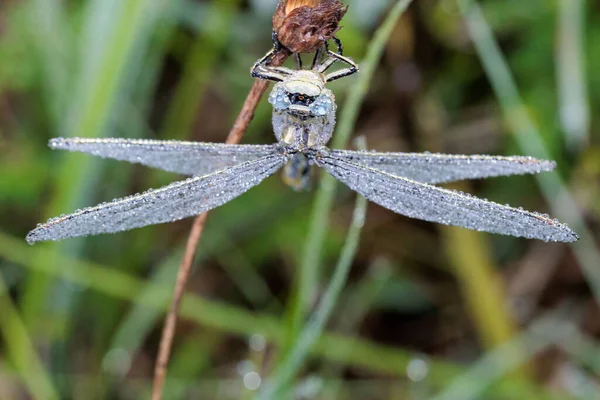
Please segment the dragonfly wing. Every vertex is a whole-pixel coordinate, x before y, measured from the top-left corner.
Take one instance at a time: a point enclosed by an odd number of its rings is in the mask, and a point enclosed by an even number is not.
[[[32,243],[43,241],[65,239],[65,238],[123,231],[139,227],[178,220],[205,212],[223,204],[242,194],[278,170],[288,159],[278,152],[258,159],[244,163],[207,175],[173,183],[161,188],[77,211],[72,214],[52,219],[45,224],[41,224],[27,235],[27,242]]]
[[[323,156],[318,159],[319,165],[326,169],[331,175],[368,199],[386,208],[408,217],[481,231],[543,240],[547,241],[572,242],[579,238],[568,226],[540,214],[506,206],[480,199],[464,193],[444,189],[400,177],[349,161],[328,156]]]
[[[235,165],[260,158],[272,153],[276,145],[233,145],[218,143],[210,143],[175,141],[167,141],[136,139],[106,138],[97,139],[79,138],[55,138],[50,140],[49,145],[52,148],[86,153],[101,157],[131,162],[185,175],[202,176]]]
[[[337,158],[386,172],[420,182],[434,184],[449,182],[460,180],[534,173],[553,170],[556,166],[554,162],[527,157],[516,156],[510,157],[479,155],[455,155],[424,153],[384,153],[342,150],[331,150],[331,156]]]

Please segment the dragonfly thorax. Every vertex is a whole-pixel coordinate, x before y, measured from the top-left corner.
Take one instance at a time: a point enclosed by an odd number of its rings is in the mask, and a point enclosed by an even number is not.
[[[321,74],[314,71],[300,70],[275,85],[269,97],[269,101],[273,106],[273,129],[278,141],[299,150],[307,148],[318,148],[326,145],[330,139],[335,125],[336,104],[334,95],[330,90],[324,87],[325,83]]]
[[[294,74],[287,78],[282,83],[282,87],[288,92],[302,94],[313,97],[319,96],[325,87],[325,83],[322,74],[311,70],[297,70]]]

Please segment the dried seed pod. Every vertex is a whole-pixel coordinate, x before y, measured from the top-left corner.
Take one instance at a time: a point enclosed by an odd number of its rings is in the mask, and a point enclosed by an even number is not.
[[[281,44],[294,53],[307,53],[314,52],[322,46],[323,42],[331,39],[340,28],[339,23],[349,8],[338,0],[280,0],[277,8],[273,17],[273,28],[276,33]]]

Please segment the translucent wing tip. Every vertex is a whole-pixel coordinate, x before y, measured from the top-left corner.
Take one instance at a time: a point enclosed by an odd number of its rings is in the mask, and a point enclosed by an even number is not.
[[[578,241],[580,239],[579,235],[575,232],[568,228],[567,228],[569,232],[568,231],[568,236],[566,242],[566,243],[570,243]]]
[[[497,212],[502,214],[505,210],[511,212],[517,212],[520,216],[522,222],[522,226],[515,226],[510,229],[501,231],[489,231],[489,232],[540,240],[547,242],[552,242],[571,243],[579,240],[579,235],[575,232],[567,225],[545,214],[527,211],[521,208],[516,209],[506,205],[502,206],[491,202],[487,202],[501,207]],[[476,226],[474,229],[479,230]]]
[[[498,161],[503,161],[505,160],[520,164],[522,167],[519,171],[515,171],[511,173],[511,175],[524,174],[533,174],[537,173],[553,171],[557,166],[556,162],[550,160],[540,159],[528,156],[516,156],[512,157],[507,157],[503,159],[499,159]]]
[[[33,245],[39,242],[45,241],[50,239],[46,238],[44,234],[45,230],[40,226],[33,230],[28,233],[26,237],[26,240],[29,245]]]
[[[532,157],[524,157],[523,159],[523,163],[526,164],[531,164],[535,166],[536,168],[537,169],[533,172],[546,172],[551,171],[555,169],[557,165],[555,161],[534,158]]]
[[[69,235],[61,236],[61,231],[63,235],[68,232],[62,232],[59,226],[58,230],[55,224],[60,222],[66,219],[65,215],[57,218],[53,218],[49,220],[45,223],[38,224],[36,228],[32,230],[26,235],[26,239],[27,243],[31,245],[35,244],[39,242],[48,241],[56,241],[70,236]]]
[[[49,140],[48,145],[51,149],[64,149],[68,148],[68,139],[61,137],[57,137],[59,138],[53,138]]]
[[[552,232],[549,236],[541,238],[550,242],[557,242],[570,243],[575,242],[579,240],[580,236],[565,224],[559,222],[558,220],[549,218],[546,215],[534,214],[535,218],[539,220],[544,222],[548,227],[552,228]]]

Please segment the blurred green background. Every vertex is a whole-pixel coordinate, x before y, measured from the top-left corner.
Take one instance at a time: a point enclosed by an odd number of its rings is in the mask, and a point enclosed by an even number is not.
[[[494,201],[552,214],[575,229],[583,238],[572,246],[474,232],[412,220],[370,204],[364,222],[350,226],[356,196],[344,187],[337,190],[329,228],[311,223],[315,193],[294,193],[276,176],[211,213],[187,289],[170,364],[165,399],[252,399],[270,383],[283,385],[282,398],[349,399],[600,399],[600,249],[600,158],[598,114],[600,106],[600,2],[575,0],[416,0],[394,25],[379,62],[363,71],[370,86],[357,114],[343,106],[361,76],[341,80],[331,85],[356,137],[363,134],[369,148],[378,150],[538,156],[558,161],[557,173],[466,182],[451,186]],[[160,332],[191,219],[117,234],[28,246],[23,239],[28,231],[46,218],[171,182],[178,176],[124,163],[49,150],[47,139],[58,136],[152,138],[223,142],[252,83],[248,68],[270,48],[270,20],[276,0],[0,0],[0,399],[131,399],[148,398]],[[319,337],[308,358],[287,370],[294,379],[277,378],[291,355],[308,351],[298,344],[301,298],[318,308],[332,277],[344,262],[352,267],[323,333],[319,326],[308,332]],[[362,64],[373,45],[372,38],[393,5],[392,0],[346,0],[350,7],[340,34],[347,54]],[[264,99],[243,141],[247,143],[271,143],[270,108]],[[342,249],[362,229],[356,253],[337,261]],[[317,252],[308,255],[313,230],[318,229]],[[315,273],[302,281],[300,270],[308,264]],[[360,201],[354,215],[361,217]]]

